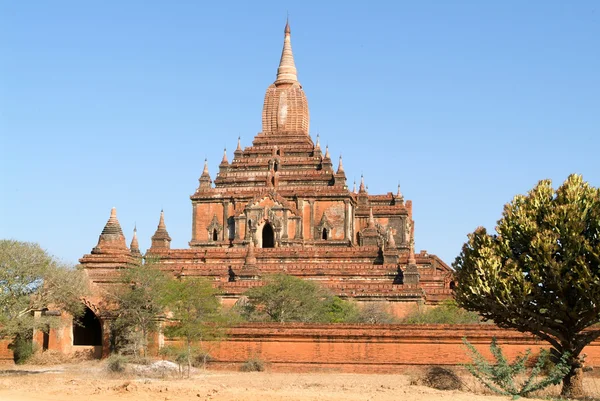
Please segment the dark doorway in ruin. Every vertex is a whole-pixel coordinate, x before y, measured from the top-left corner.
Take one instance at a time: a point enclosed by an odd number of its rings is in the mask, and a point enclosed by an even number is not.
[[[270,223],[266,223],[262,231],[262,248],[273,248],[274,246],[274,232],[272,227]]]
[[[73,321],[73,345],[78,345],[97,346],[102,345],[102,331],[100,322],[94,313],[87,307],[86,307],[83,315]]]
[[[212,237],[213,241],[218,241],[218,233],[217,229],[213,229],[213,232]]]
[[[328,239],[328,235],[327,230],[326,228],[323,228],[322,234],[322,238],[323,240],[327,240]]]

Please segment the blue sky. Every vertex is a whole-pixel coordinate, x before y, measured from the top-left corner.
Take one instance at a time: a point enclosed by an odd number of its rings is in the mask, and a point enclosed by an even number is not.
[[[59,0],[51,2],[0,1],[0,237],[37,242],[70,264],[92,249],[114,205],[128,242],[136,223],[142,249],[148,248],[163,207],[173,249],[186,247],[191,237],[191,196],[207,156],[213,180],[225,146],[230,160],[239,134],[245,147],[260,130],[264,91],[274,81],[281,50],[286,13],[290,15],[293,48],[299,78],[309,99],[312,135],[319,133],[322,145],[328,144],[334,161],[341,152],[350,187],[363,173],[371,194],[395,191],[399,182],[407,199],[413,199],[417,251],[424,248],[451,264],[469,233],[481,225],[493,229],[506,202],[548,177],[558,186],[571,173],[579,173],[594,186],[600,185],[600,4],[595,1],[497,1],[281,2],[119,1],[88,2]]]

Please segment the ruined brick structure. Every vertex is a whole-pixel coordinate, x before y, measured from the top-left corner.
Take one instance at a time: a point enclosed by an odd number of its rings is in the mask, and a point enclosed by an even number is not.
[[[188,249],[171,249],[163,212],[147,255],[159,256],[161,265],[181,277],[209,277],[221,290],[224,304],[233,304],[248,288],[259,285],[265,275],[281,272],[322,283],[337,295],[363,302],[384,302],[399,316],[418,302],[432,304],[451,297],[452,271],[441,259],[424,251],[415,254],[412,202],[405,199],[400,190],[381,195],[369,194],[362,178],[358,190],[348,188],[341,157],[335,169],[328,148],[322,149],[317,135],[315,142],[310,135],[308,101],[297,76],[290,40],[290,27],[286,24],[282,54],[275,82],[266,89],[262,115],[262,131],[255,136],[251,146],[242,148],[239,141],[230,163],[225,152],[213,183],[206,162],[196,190],[192,196],[192,236]],[[80,260],[96,290],[97,297],[90,298],[90,308],[102,318],[102,288],[117,280],[116,269],[139,260],[141,255],[136,232],[128,249],[114,209],[96,247]]]

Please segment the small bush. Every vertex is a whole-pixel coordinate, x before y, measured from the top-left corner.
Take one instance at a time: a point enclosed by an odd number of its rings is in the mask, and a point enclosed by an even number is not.
[[[462,381],[455,372],[449,369],[437,366],[434,366],[427,369],[424,380],[423,381],[426,386],[440,390],[460,390],[462,387]]]
[[[243,363],[241,367],[240,368],[241,371],[246,372],[261,372],[265,370],[265,362],[257,358],[252,358]]]
[[[402,323],[411,324],[466,324],[481,323],[481,319],[477,313],[467,311],[459,307],[454,300],[448,300],[433,308],[425,310],[426,311],[417,310],[411,313],[403,319]]]
[[[28,362],[36,352],[38,347],[33,342],[31,338],[25,338],[17,336],[14,340],[8,347],[13,351],[13,359],[16,364],[24,364]]]
[[[467,340],[463,338],[464,343],[471,355],[473,363],[465,366],[468,371],[488,388],[498,394],[512,396],[514,400],[520,396],[526,397],[533,392],[537,391],[549,386],[558,384],[569,371],[570,367],[567,362],[568,354],[564,354],[553,366],[544,378],[538,379],[543,367],[548,364],[549,354],[547,350],[542,349],[529,373],[521,381],[517,378],[528,370],[527,365],[531,354],[530,350],[519,356],[511,363],[505,357],[501,348],[494,337],[489,347],[496,363],[489,363]]]
[[[127,362],[127,358],[125,356],[118,354],[112,354],[107,360],[107,368],[109,372],[117,373],[121,373],[125,371],[126,366]]]

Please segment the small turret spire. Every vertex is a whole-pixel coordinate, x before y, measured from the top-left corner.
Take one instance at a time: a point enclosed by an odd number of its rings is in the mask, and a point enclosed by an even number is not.
[[[228,164],[227,153],[226,147],[225,149],[224,147],[223,159],[222,157],[221,165],[226,164]]]
[[[133,236],[130,246],[130,248],[132,255],[137,256],[141,256],[141,252],[140,252],[138,240],[137,235],[137,229],[136,225],[134,225]]]
[[[318,133],[316,136],[316,140],[315,149],[320,149],[320,137]]]
[[[338,167],[337,174],[341,174],[344,173],[342,158],[342,155],[340,155],[339,159],[339,163]]]
[[[236,151],[239,151],[243,150],[241,148],[241,138],[242,137],[238,136],[237,146]]]
[[[207,158],[205,158],[203,171],[202,175],[204,176],[205,175],[209,176],[209,172]]]
[[[354,180],[353,184],[353,188],[352,192],[356,194],[357,193],[356,186],[356,180]]]
[[[401,188],[399,183],[398,185],[397,192],[397,198],[403,198],[403,196],[401,192]]]
[[[330,157],[328,146],[327,144],[326,146],[326,150],[324,158],[329,159]]]
[[[369,215],[368,228],[374,229],[375,227],[375,222],[373,214],[373,211],[371,207],[370,210]]]
[[[170,245],[171,239],[166,228],[164,217],[164,212],[165,211],[161,210],[159,222],[157,229],[155,233],[151,239],[152,243],[151,245],[151,249],[170,249]]]
[[[366,192],[364,181],[364,177],[361,173],[361,179],[359,189],[359,193],[363,193]]]
[[[93,248],[92,253],[110,252],[119,251],[126,251],[127,249],[126,242],[119,222],[117,218],[116,208],[114,206],[111,210],[110,216],[99,237],[97,246]]]
[[[289,25],[289,21],[286,21],[286,25],[284,31],[284,43],[282,53],[275,83],[276,85],[288,83],[293,83],[297,82],[297,72],[294,61],[291,44],[291,30]]]

